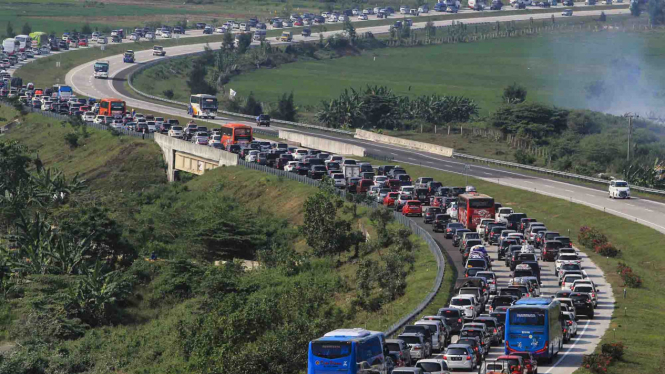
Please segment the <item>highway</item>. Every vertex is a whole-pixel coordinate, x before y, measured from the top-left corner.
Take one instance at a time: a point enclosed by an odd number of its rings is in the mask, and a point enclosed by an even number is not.
[[[665,233],[665,204],[641,199],[635,199],[620,201],[608,199],[606,192],[595,189],[500,169],[474,164],[467,171],[465,162],[432,154],[350,138],[318,133],[314,136],[347,142],[365,147],[369,153],[393,157],[398,163],[422,165],[433,169],[473,176],[491,182],[527,190],[583,204],[637,221]],[[111,80],[97,80],[92,77],[92,61],[74,68],[66,75],[66,83],[81,95],[99,98],[108,97],[118,97],[126,101],[129,108],[158,112],[167,115],[187,116],[184,107],[153,103],[136,99],[128,93],[125,84],[127,76],[142,64],[160,58],[151,56],[152,51],[136,51],[137,64],[123,64],[121,55],[109,57]],[[578,337],[565,345],[562,354],[549,367],[541,366],[539,373],[568,374],[579,366],[583,355],[593,351],[608,327],[614,303],[611,287],[605,282],[603,273],[582,253],[585,269],[601,289],[596,317],[593,321],[580,319]],[[442,234],[431,232],[431,225],[424,224],[421,218],[416,218],[419,224],[427,229],[446,252],[449,264],[454,266],[458,274],[462,273],[462,256]],[[543,293],[551,296],[558,288],[552,263],[543,263]],[[202,51],[206,43],[165,48],[168,56],[184,55]],[[524,19],[526,15],[512,15],[459,20],[468,23],[501,22]],[[503,266],[503,261],[496,261],[492,264],[499,278],[499,287],[507,284],[510,270]],[[377,26],[356,30],[360,32],[386,33],[390,26]],[[600,10],[576,11],[575,16],[600,15]],[[608,14],[628,14],[627,8],[604,11]],[[550,18],[552,13],[528,15],[536,19]],[[436,26],[451,25],[451,20],[434,21]],[[496,357],[502,350],[494,346],[489,357]],[[225,117],[209,122],[221,124],[231,121]],[[496,258],[496,248],[490,248],[491,257]],[[220,47],[220,43],[211,43],[209,47],[216,49]],[[197,36],[198,32],[188,31],[187,37]],[[425,22],[417,22],[414,27],[422,27]],[[318,40],[318,35],[314,34],[310,39]],[[294,39],[303,40],[298,34]],[[325,36],[336,32],[326,32]],[[270,128],[277,130],[278,125]],[[28,77],[24,77],[24,81],[29,81]]]
[[[539,373],[568,374],[580,366],[584,355],[592,353],[609,326],[612,313],[614,309],[614,300],[611,285],[605,281],[603,273],[584,253],[580,252],[583,266],[588,275],[599,288],[598,299],[598,305],[595,310],[595,316],[593,321],[581,316],[578,320],[578,335],[565,345],[558,357],[553,360],[552,364],[539,363]],[[447,262],[453,265],[458,275],[463,274],[464,268],[462,256],[457,247],[452,246],[452,240],[445,238],[443,233],[434,233],[430,224],[425,224],[423,218],[417,217],[413,218],[420,226],[425,228],[446,252]],[[541,267],[541,277],[543,284],[541,288],[541,295],[546,296],[554,295],[560,288],[557,278],[554,274],[554,262],[546,262],[540,261]],[[511,271],[505,265],[503,260],[498,261],[497,246],[486,246],[492,259],[492,270],[497,274],[497,287],[508,287]],[[503,346],[494,346],[487,357],[492,360],[503,353]]]
[[[544,176],[535,176],[471,163],[470,170],[465,170],[466,162],[458,160],[390,145],[386,145],[355,139],[317,133],[316,136],[347,142],[365,147],[369,153],[392,157],[398,162],[406,164],[417,164],[444,171],[470,175],[491,182],[522,189],[582,204],[644,224],[665,234],[665,204],[659,202],[637,198],[626,200],[610,200],[606,192],[598,189],[557,181]],[[95,80],[92,76],[92,67],[94,61],[75,67],[66,75],[66,83],[72,86],[75,91],[86,96],[97,97],[119,97],[127,102],[127,107],[158,112],[167,115],[187,116],[185,108],[168,104],[158,104],[136,99],[129,94],[125,85],[126,76],[142,64],[161,57],[152,57],[151,51],[137,51],[136,56],[138,63],[132,64],[123,64],[121,55],[109,57],[111,80]],[[184,55],[202,51],[206,43],[166,48],[168,56]],[[517,16],[501,16],[464,20],[466,23],[506,21],[521,18]],[[357,31],[387,32],[388,26],[378,26]],[[579,11],[574,14],[578,16],[599,15],[600,11]],[[622,14],[629,11],[625,9],[615,9],[605,13],[612,14]],[[221,124],[229,122],[227,118],[220,117],[212,123]],[[533,14],[534,19],[551,17],[551,14]],[[451,24],[451,21],[435,21],[437,25]],[[210,47],[214,49],[219,48],[222,43],[211,43]],[[274,130],[280,126],[273,126]]]

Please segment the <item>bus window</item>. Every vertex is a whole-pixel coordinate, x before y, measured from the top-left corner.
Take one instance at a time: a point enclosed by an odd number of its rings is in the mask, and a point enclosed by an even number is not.
[[[516,326],[520,325],[525,326],[541,326],[545,324],[545,315],[544,311],[540,310],[520,310],[517,312],[511,313],[510,318],[510,324]]]
[[[311,343],[312,354],[317,357],[329,359],[333,359],[350,356],[351,351],[352,342],[331,342],[323,341],[315,342],[317,341]]]

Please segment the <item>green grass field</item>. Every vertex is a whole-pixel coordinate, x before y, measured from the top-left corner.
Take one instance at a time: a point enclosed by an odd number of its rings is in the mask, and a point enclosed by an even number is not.
[[[259,100],[273,101],[284,92],[293,92],[298,104],[317,106],[321,101],[335,98],[346,88],[359,88],[368,85],[386,85],[399,94],[414,96],[436,93],[446,95],[461,95],[475,99],[481,106],[481,115],[487,115],[500,104],[500,95],[504,87],[515,82],[527,87],[529,100],[555,104],[564,107],[585,108],[585,86],[610,73],[607,62],[620,56],[638,56],[642,83],[665,81],[665,72],[658,68],[665,54],[662,34],[640,34],[599,32],[590,34],[568,33],[556,35],[502,39],[475,43],[407,48],[387,48],[356,56],[330,60],[308,61],[286,64],[274,69],[254,71],[234,78],[226,85],[244,96],[252,91]]]

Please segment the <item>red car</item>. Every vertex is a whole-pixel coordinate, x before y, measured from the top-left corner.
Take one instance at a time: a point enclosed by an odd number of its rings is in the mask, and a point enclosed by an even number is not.
[[[303,26],[303,22],[301,21],[296,21],[295,23],[294,21],[294,26]]]
[[[421,202],[418,200],[408,200],[404,205],[402,209],[402,214],[407,216],[410,215],[414,215],[421,216],[422,214],[422,209]]]
[[[399,193],[397,192],[391,192],[387,194],[383,201],[383,205],[386,206],[394,206],[395,200],[399,197]]]
[[[81,39],[80,41],[79,39],[78,46],[81,47],[86,47],[88,46],[88,42],[87,39]]]
[[[356,191],[359,193],[367,193],[369,190],[374,184],[374,182],[370,179],[364,179],[360,180],[357,186]]]

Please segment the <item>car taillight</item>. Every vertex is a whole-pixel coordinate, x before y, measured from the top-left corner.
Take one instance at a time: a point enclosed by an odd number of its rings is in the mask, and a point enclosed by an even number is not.
[[[595,297],[595,293],[592,293],[591,296],[594,297]]]
[[[567,325],[571,326],[572,325],[572,321],[566,321]]]
[[[469,354],[466,358],[467,360],[471,360],[471,356]]]
[[[413,350],[419,350],[422,348],[418,346],[417,346],[413,348],[415,349]]]
[[[495,327],[494,331],[495,335],[497,333],[497,329]]]
[[[462,321],[462,319],[458,319],[458,322],[461,323]]]
[[[472,306],[469,308],[472,310],[475,308]]]
[[[478,347],[474,347],[474,350],[477,351],[478,351]]]
[[[444,360],[447,360],[447,356],[445,354],[443,357]]]
[[[563,332],[566,333],[567,331],[566,327],[565,329],[564,327]]]

